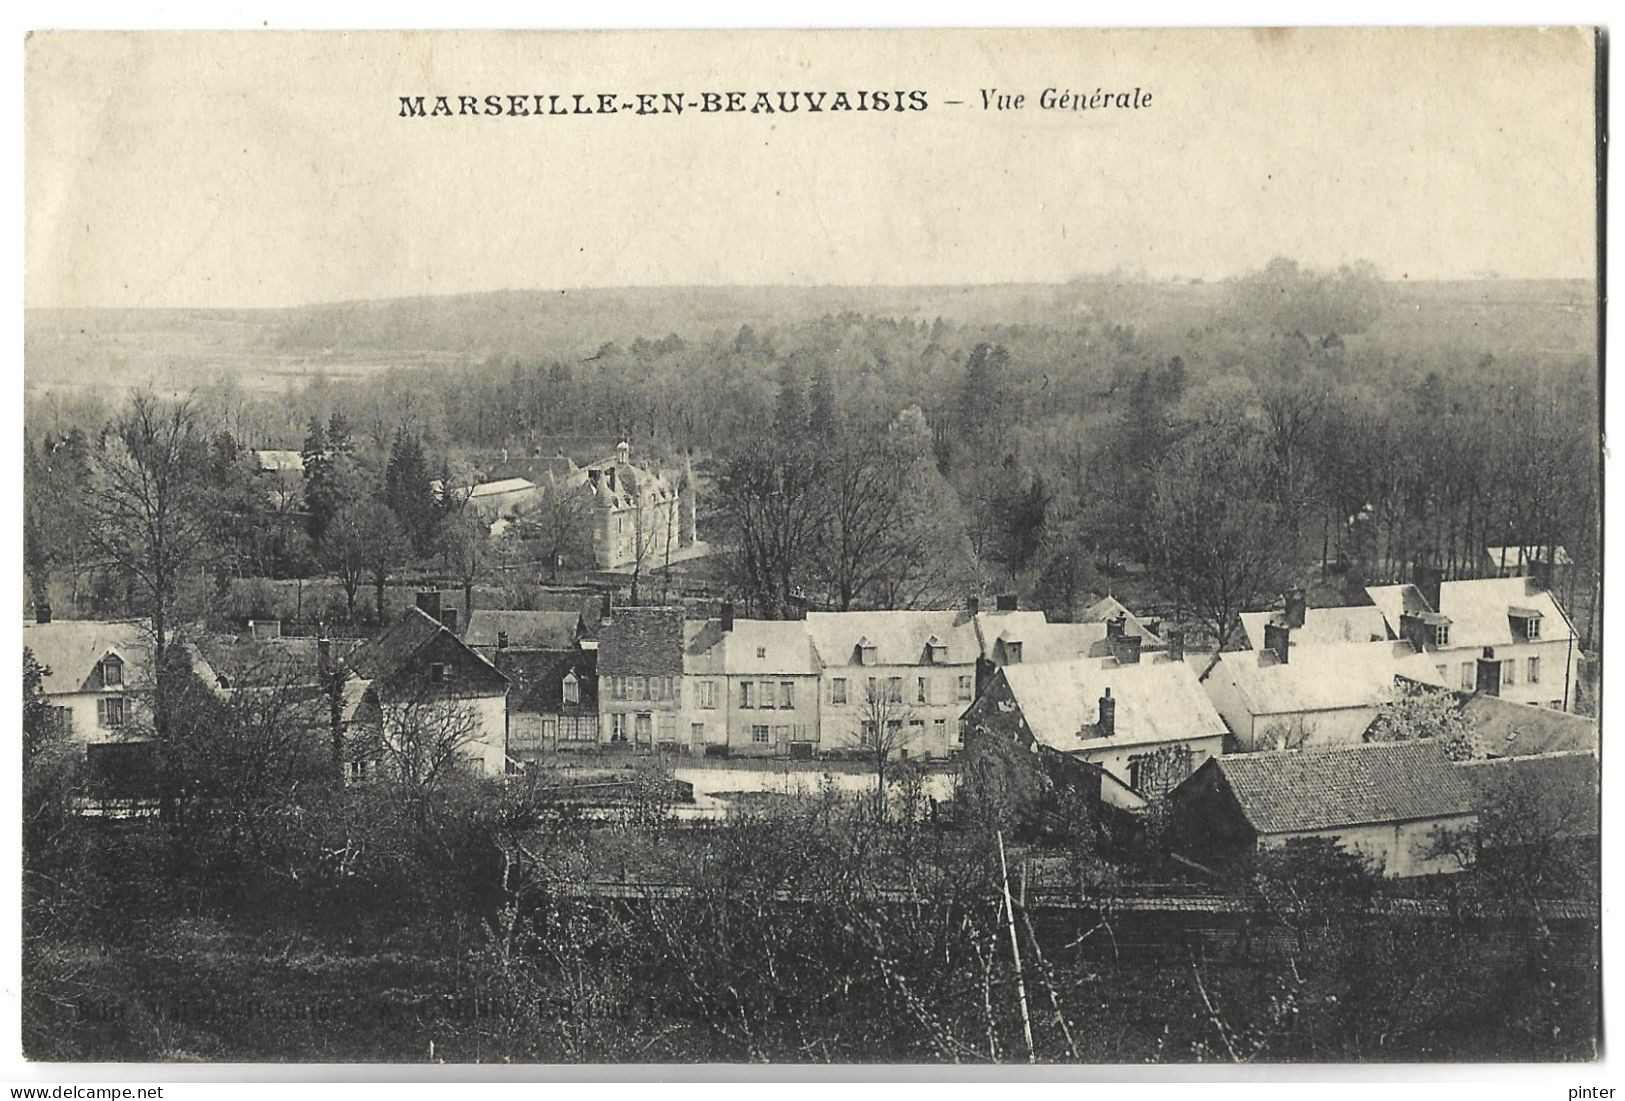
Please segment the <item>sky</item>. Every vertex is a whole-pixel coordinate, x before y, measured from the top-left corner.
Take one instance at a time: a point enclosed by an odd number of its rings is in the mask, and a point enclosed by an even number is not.
[[[28,39],[25,75],[25,303],[30,307],[282,307],[329,301],[496,290],[651,285],[1047,283],[1118,268],[1163,277],[1216,279],[1254,269],[1280,254],[1317,268],[1366,259],[1391,278],[1592,278],[1596,261],[1594,50],[1585,30],[1479,30],[482,33],[42,33]],[[926,111],[758,115],[399,118],[399,96],[681,92],[692,101],[705,91],[921,89]],[[1036,104],[1044,88],[1150,92],[1152,105],[1136,110],[1052,111]],[[985,88],[1026,96],[1021,110],[983,111]]]

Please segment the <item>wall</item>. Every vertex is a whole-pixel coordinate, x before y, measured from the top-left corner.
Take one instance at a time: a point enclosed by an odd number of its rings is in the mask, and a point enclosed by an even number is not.
[[[1513,702],[1545,706],[1559,701],[1563,710],[1572,709],[1578,676],[1579,645],[1566,640],[1544,641],[1495,646],[1495,655],[1498,660],[1516,659],[1517,667],[1514,683],[1501,685],[1499,696]],[[1462,666],[1474,662],[1482,653],[1482,647],[1462,647],[1429,652],[1436,664],[1444,666],[1446,685],[1453,689],[1462,689]],[[1527,660],[1534,655],[1540,657],[1540,681],[1531,685],[1527,678]],[[1466,687],[1469,691],[1476,687],[1475,683]]]
[[[883,688],[891,676],[902,678],[903,703],[890,705],[907,726],[910,720],[919,720],[923,724],[911,738],[906,732],[901,748],[911,757],[943,758],[959,748],[958,722],[975,692],[976,662],[943,665],[826,666],[820,689],[820,747],[826,751],[855,750],[861,746],[861,725],[868,710],[865,696],[869,677],[874,677]],[[929,683],[929,704],[917,703],[917,678],[926,677]],[[834,700],[835,680],[846,679],[847,704],[838,704]],[[956,685],[960,677],[969,678],[970,689],[962,699]]]
[[[47,697],[51,706],[67,708],[71,715],[71,736],[74,741],[85,744],[110,742],[124,740],[118,729],[99,727],[97,701],[102,698],[121,697],[127,700],[128,719],[123,730],[133,733],[141,729],[150,729],[152,719],[151,710],[143,700],[133,693],[117,691],[53,694]]]
[[[1130,744],[1082,751],[1070,754],[1101,767],[1127,786],[1131,780],[1131,763],[1133,758],[1152,753],[1176,745],[1186,746],[1192,753],[1191,766],[1192,772],[1207,760],[1222,753],[1225,735],[1221,732],[1207,736],[1177,741]]]
[[[1403,823],[1385,823],[1260,837],[1259,848],[1276,847],[1293,838],[1322,838],[1335,840],[1344,848],[1359,853],[1380,866],[1382,875],[1393,878],[1462,871],[1453,856],[1429,853],[1440,830],[1460,830],[1473,825],[1474,816],[1466,815],[1442,819],[1433,819]]]

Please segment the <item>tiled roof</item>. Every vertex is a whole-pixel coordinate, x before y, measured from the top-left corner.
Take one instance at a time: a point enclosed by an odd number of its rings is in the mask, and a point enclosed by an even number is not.
[[[1251,826],[1261,834],[1278,834],[1471,815],[1476,805],[1475,792],[1465,773],[1448,759],[1436,740],[1410,741],[1229,755],[1213,759],[1202,767],[1218,769]]]
[[[575,640],[581,617],[579,612],[550,610],[538,611],[500,609],[475,609],[469,617],[462,641],[473,647],[494,647],[498,645],[500,634],[506,634],[508,646],[518,648],[569,648]]]
[[[980,656],[981,648],[973,617],[966,611],[899,610],[895,611],[815,612],[807,614],[805,623],[818,657],[826,667],[858,664],[857,642],[866,637],[876,647],[876,663],[884,665],[908,665],[925,663],[927,641],[934,634],[947,644],[946,664],[971,664]]]
[[[581,687],[579,703],[571,706],[582,712],[595,712],[597,707],[596,652],[571,649],[541,649],[537,650],[504,650],[495,655],[494,663],[514,684],[509,697],[509,710],[521,712],[559,714],[563,706],[563,684],[566,674],[574,672]]]
[[[1600,817],[1599,795],[1600,773],[1597,760],[1588,752],[1563,752],[1492,760],[1460,762],[1455,766],[1468,778],[1480,806],[1486,812],[1499,807],[1516,820],[1510,824],[1517,833],[1529,828],[1531,835],[1550,837],[1573,837],[1596,836]]]
[[[1023,663],[1061,661],[1087,656],[1098,657],[1110,656],[1111,650],[1106,641],[1106,622],[1049,623],[1044,613],[1033,611],[983,612],[976,616],[976,627],[983,656],[1001,665],[1006,661],[1004,642],[1021,642]],[[1125,625],[1125,633],[1133,634]]]
[[[1369,642],[1388,639],[1387,620],[1382,610],[1374,605],[1306,609],[1304,626],[1291,629],[1290,646],[1298,646]],[[1242,612],[1240,618],[1248,646],[1258,650],[1264,646],[1264,626],[1269,622],[1283,623],[1282,613],[1276,611]]]
[[[153,686],[153,635],[143,621],[54,620],[46,624],[32,623],[23,625],[23,645],[32,651],[38,663],[49,671],[41,683],[47,695],[101,690],[99,663],[111,653],[123,662],[123,684],[135,692]],[[196,673],[208,683],[217,683],[214,670],[204,656],[191,644],[181,643]]]
[[[445,629],[441,623],[415,607],[411,607],[382,633],[365,643],[352,654],[347,663],[348,668],[360,678],[375,680],[391,676],[410,660],[414,655]]]
[[[598,669],[602,675],[681,675],[684,671],[684,614],[682,608],[674,606],[658,607],[645,606],[616,608],[610,621],[601,625],[599,631]]]
[[[1004,678],[1034,738],[1047,747],[1065,752],[1119,745],[1162,743],[1225,734],[1225,725],[1187,663],[1151,662],[1117,666],[1087,658],[1030,665],[1024,663],[1004,667],[998,675]],[[1098,732],[1099,702],[1108,687],[1116,703],[1113,736],[1105,737]]]
[[[1220,654],[1218,664],[1209,677],[1223,677],[1236,687],[1248,712],[1254,716],[1303,713],[1376,706],[1395,698],[1395,677],[1441,688],[1445,686],[1431,655],[1417,654],[1408,642],[1376,642],[1290,648],[1290,662],[1281,664],[1271,651],[1251,650]]]
[[[1472,743],[1478,752],[1494,757],[1524,756],[1569,751],[1597,752],[1599,742],[1599,730],[1595,719],[1556,710],[1509,701],[1497,697],[1474,693],[1465,699],[1459,710],[1469,725]]]

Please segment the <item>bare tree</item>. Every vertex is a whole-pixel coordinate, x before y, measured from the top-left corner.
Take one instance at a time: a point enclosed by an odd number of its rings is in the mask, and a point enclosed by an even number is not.
[[[426,689],[406,701],[393,701],[381,707],[376,722],[363,734],[351,739],[352,760],[364,760],[378,769],[382,779],[400,792],[409,801],[417,800],[441,788],[455,776],[467,751],[479,742],[480,724],[473,709],[453,696]]]
[[[886,679],[872,678],[865,687],[858,720],[858,743],[864,755],[873,765],[876,777],[875,805],[877,813],[884,814],[887,801],[888,770],[894,760],[904,753],[919,731],[909,725],[914,711],[905,701],[901,676]]]
[[[590,499],[581,487],[563,485],[550,480],[542,489],[533,508],[527,510],[516,519],[515,528],[521,539],[537,544],[547,562],[547,577],[556,582],[560,566],[584,559],[592,551],[588,530],[591,513]]]

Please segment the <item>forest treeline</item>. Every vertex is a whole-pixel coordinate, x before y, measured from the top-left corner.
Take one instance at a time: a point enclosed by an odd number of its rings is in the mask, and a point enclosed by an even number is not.
[[[1227,288],[1200,325],[1174,324],[1132,287],[1096,288],[1080,307],[1048,322],[1000,326],[918,322],[850,313],[696,340],[672,334],[604,344],[587,357],[505,356],[461,368],[400,369],[357,379],[320,379],[276,399],[231,386],[201,386],[191,400],[222,452],[273,443],[310,450],[313,428],[340,423],[374,496],[388,499],[385,471],[406,438],[421,450],[421,468],[457,483],[479,478],[504,452],[521,455],[567,435],[630,439],[638,456],[699,457],[704,535],[736,552],[728,563],[737,593],[758,615],[784,615],[799,598],[835,608],[948,604],[977,584],[1019,588],[1060,618],[1130,564],[1147,566],[1150,599],[1222,638],[1234,613],[1307,578],[1354,596],[1365,583],[1402,577],[1419,555],[1435,556],[1451,576],[1476,573],[1486,545],[1563,546],[1575,563],[1561,596],[1589,636],[1598,576],[1600,428],[1596,362],[1583,356],[1496,357],[1493,349],[1421,338],[1390,320],[1387,286],[1362,267],[1317,273],[1280,260]],[[260,528],[301,528],[252,539],[220,576],[322,574],[321,532],[285,519]],[[58,454],[65,439],[94,442],[120,415],[116,405],[51,398],[30,407],[30,455]],[[29,499],[57,502],[78,465],[35,460]],[[399,494],[387,501],[420,555],[429,552],[428,525],[401,511]],[[41,525],[63,527],[42,504]]]

